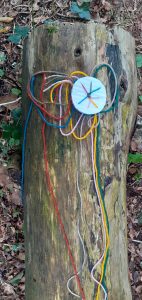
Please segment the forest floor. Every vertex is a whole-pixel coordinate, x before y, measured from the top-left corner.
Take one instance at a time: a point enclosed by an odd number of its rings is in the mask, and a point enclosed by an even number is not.
[[[141,13],[142,9],[142,4],[141,0],[116,0],[108,1],[100,0],[86,1],[80,0],[76,1],[83,13],[81,20],[75,6],[71,6],[73,1],[54,0],[43,1],[11,0],[1,0],[0,5],[1,12],[0,21],[0,134],[1,138],[0,143],[0,244],[0,300],[20,300],[24,299],[25,282],[24,271],[24,263],[25,259],[24,244],[23,206],[21,204],[21,192],[20,188],[21,168],[21,107],[20,100],[12,104],[10,102],[21,97],[22,69],[22,53],[24,37],[28,34],[28,31],[50,19],[55,20],[60,19],[64,21],[85,21],[84,18],[90,18],[95,21],[109,26],[118,25],[131,32],[136,41],[138,81],[138,109],[137,118],[131,142],[127,178],[127,209],[128,231],[128,247],[129,269],[129,276],[132,288],[133,300],[142,300],[142,192],[142,107],[142,17]],[[87,4],[80,6],[83,2],[87,2]],[[9,102],[8,106],[3,103]]]

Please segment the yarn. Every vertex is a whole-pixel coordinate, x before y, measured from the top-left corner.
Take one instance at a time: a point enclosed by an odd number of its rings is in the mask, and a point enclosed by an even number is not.
[[[76,140],[80,141],[81,153],[82,158],[82,141],[87,139],[90,134],[91,140],[91,150],[93,179],[99,203],[103,228],[103,241],[104,247],[102,255],[94,265],[91,271],[91,278],[98,285],[96,296],[96,300],[99,300],[100,294],[100,288],[104,292],[105,300],[108,298],[106,285],[105,283],[106,271],[109,249],[109,224],[105,205],[103,192],[101,187],[100,176],[99,140],[100,134],[100,119],[99,115],[90,116],[88,123],[88,130],[82,135],[82,131],[85,115],[81,113],[74,126],[73,123],[73,117],[75,110],[70,98],[70,87],[72,88],[74,83],[82,76],[89,76],[85,73],[80,71],[73,71],[69,76],[64,73],[59,73],[52,71],[41,71],[32,75],[27,87],[28,98],[32,101],[28,112],[25,124],[22,151],[22,177],[21,182],[23,197],[24,199],[24,177],[25,155],[26,139],[28,126],[31,116],[32,110],[35,109],[43,122],[42,129],[43,150],[44,154],[45,172],[46,180],[48,188],[53,204],[56,217],[57,218],[62,235],[65,242],[69,257],[74,273],[67,281],[67,288],[70,294],[79,299],[86,300],[86,298],[79,275],[80,275],[85,265],[86,259],[86,253],[83,239],[80,233],[80,219],[82,216],[82,203],[83,201],[79,185],[79,174],[77,171],[77,179],[76,183],[80,201],[81,213],[77,223],[77,232],[83,252],[84,259],[81,268],[77,272],[77,267],[72,253],[70,243],[66,233],[65,229],[58,205],[58,201],[54,192],[50,176],[50,171],[47,156],[47,148],[45,134],[45,126],[47,125],[60,130],[60,133],[64,136],[68,136],[72,135]],[[117,107],[119,96],[116,76],[112,67],[106,63],[93,68],[91,75],[95,76],[101,68],[105,68],[113,74],[115,86],[113,98],[107,106],[108,107],[99,113],[105,113],[110,111]],[[39,99],[34,96],[34,87],[36,76],[42,76],[42,81]],[[47,103],[55,107],[59,107],[59,115],[50,113],[46,108]],[[71,281],[76,279],[80,295],[77,293],[71,290],[70,285]],[[101,272],[99,282],[94,276],[94,271],[100,263],[101,265]],[[47,91],[49,91],[49,100],[44,102],[43,94]],[[62,103],[62,95],[63,87],[65,90],[65,103]],[[80,134],[77,136],[76,129],[78,128],[80,123]],[[81,99],[80,103],[86,100],[89,94],[87,94],[86,98]],[[69,126],[69,130],[64,132],[62,129],[67,129]],[[65,107],[65,111],[63,114],[63,107]]]

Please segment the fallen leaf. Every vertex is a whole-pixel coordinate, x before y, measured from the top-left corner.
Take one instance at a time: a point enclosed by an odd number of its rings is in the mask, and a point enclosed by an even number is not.
[[[34,3],[33,6],[33,11],[38,11],[39,9],[39,5],[36,3]]]
[[[4,70],[2,69],[0,69],[0,77],[3,77],[4,75]]]
[[[142,118],[142,105],[138,105],[138,112],[137,110],[138,116],[139,114]]]
[[[20,261],[25,261],[25,253],[22,253],[20,252],[17,257]]]
[[[129,173],[133,175],[134,174],[137,172],[137,168],[133,167],[130,167],[128,171]]]
[[[5,227],[1,225],[0,228],[0,243],[2,243],[5,239]]]
[[[136,142],[132,140],[130,145],[131,151],[132,151],[136,152],[137,150],[137,143]]]
[[[5,283],[3,284],[4,292],[6,295],[15,295],[15,292],[13,286],[9,284]]]
[[[94,13],[97,13],[98,11],[98,6],[96,4],[94,7],[93,5],[93,9],[92,7]]]
[[[103,0],[102,3],[103,7],[106,11],[110,11],[112,7],[112,5],[107,1]]]
[[[25,290],[25,284],[19,284],[19,286],[18,286],[21,291],[24,292]]]
[[[142,293],[142,285],[138,285],[140,286],[136,287],[136,289],[135,289],[137,293],[138,294]],[[142,279],[141,280],[142,282]]]
[[[17,88],[12,88],[11,91],[13,95],[19,96],[21,94],[21,90]]]
[[[0,17],[0,22],[7,23],[8,23],[12,22],[14,18],[12,17]]]
[[[21,39],[21,35],[13,34],[8,37],[8,41],[9,41],[17,45],[20,43]]]
[[[38,16],[40,17],[37,17],[33,19],[34,23],[38,24],[39,23],[43,23],[46,19],[47,21],[47,17],[42,16]]]
[[[137,68],[141,68],[142,66],[142,54],[137,54],[136,57],[136,62]]]
[[[0,28],[0,33],[6,33],[12,28],[9,26],[4,27]]]
[[[88,20],[92,19],[91,18],[91,14],[90,16],[89,8],[85,6],[78,6],[76,2],[72,2],[70,9],[72,13],[77,14],[78,14],[80,18]]]
[[[8,172],[6,168],[2,166],[0,166],[0,187],[4,187],[8,185],[9,183],[9,179]]]
[[[137,124],[138,126],[135,131],[132,139],[131,145],[132,149],[135,149],[132,151],[138,152],[139,158],[142,157],[142,154],[139,153],[142,153],[142,129],[141,125],[142,127],[142,122],[141,117],[138,121],[137,119]],[[140,159],[140,162],[142,162],[142,159]]]
[[[15,286],[16,285],[18,285],[22,278],[24,274],[23,270],[22,272],[19,273],[9,281],[11,284]]]
[[[4,52],[2,51],[0,51],[0,65],[3,65],[6,59],[6,56]]]
[[[17,205],[21,205],[21,194],[19,190],[15,189],[14,190],[10,198],[11,198],[12,203],[16,204]]]
[[[139,276],[139,272],[137,271],[135,271],[133,275],[133,279],[135,283],[138,282]]]

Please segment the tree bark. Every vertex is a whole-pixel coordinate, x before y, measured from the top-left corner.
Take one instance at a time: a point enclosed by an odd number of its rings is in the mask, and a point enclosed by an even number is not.
[[[56,23],[52,25],[46,25],[36,28],[30,35],[24,46],[23,69],[23,112],[25,121],[29,105],[26,91],[27,81],[32,74],[40,70],[51,70],[68,73],[76,70],[80,70],[90,74],[93,66],[102,63],[110,63],[115,70],[119,84],[120,95],[118,108],[102,116],[100,122],[101,127],[100,142],[101,170],[101,180],[105,195],[105,200],[110,227],[110,251],[106,274],[109,300],[132,300],[128,274],[127,239],[126,214],[126,180],[127,158],[129,143],[135,120],[137,107],[137,83],[135,61],[135,41],[129,33],[117,27],[109,30],[103,25],[92,23]],[[76,298],[69,294],[66,285],[73,272],[69,259],[66,247],[60,230],[46,183],[43,153],[43,144],[41,136],[41,130],[42,122],[34,109],[28,129],[25,157],[25,183],[24,187],[25,201],[25,236],[26,258],[26,300],[68,300]],[[80,143],[71,137],[62,137],[58,129],[46,128],[46,134],[50,174],[52,183],[59,202],[59,208],[78,269],[83,259],[82,249],[77,234],[77,222],[80,212],[80,202],[76,184],[76,175],[78,169],[80,189],[83,199],[80,229],[87,255],[86,263],[81,275],[81,279],[87,300],[95,299],[96,287],[91,279],[90,271],[103,250],[100,210],[92,180],[90,138],[82,142],[83,152],[83,159],[80,163]],[[99,74],[100,80],[104,81],[111,95],[113,88],[113,80],[107,80],[107,72],[102,70]],[[72,289],[79,293],[75,280],[73,280]],[[95,273],[95,277],[99,279],[100,267]],[[100,300],[105,298],[101,292]]]

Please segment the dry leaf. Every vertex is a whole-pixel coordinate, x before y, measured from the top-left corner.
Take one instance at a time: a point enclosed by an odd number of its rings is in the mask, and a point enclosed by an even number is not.
[[[19,284],[19,288],[23,293],[25,290],[25,284]]]
[[[6,168],[2,166],[0,166],[0,187],[4,187],[8,185],[9,183],[9,178],[8,173]]]
[[[38,6],[39,1],[37,0],[35,0],[33,4],[33,8],[32,6],[33,10],[34,11],[38,11],[39,9],[39,4]]]
[[[103,0],[102,2],[103,8],[107,11],[111,10],[112,6],[108,1]]]
[[[6,33],[12,28],[9,26],[5,26],[7,27],[0,28],[0,33]]]
[[[98,11],[98,6],[96,4],[93,8],[93,12],[97,13]]]
[[[142,118],[142,105],[138,105],[138,112],[137,110],[138,116],[139,114]]]
[[[13,21],[13,17],[0,17],[0,22],[7,23],[9,23]]]
[[[136,287],[136,291],[138,295],[139,294],[142,293],[142,285],[140,285]],[[142,282],[142,279],[141,280]]]
[[[137,172],[137,168],[133,167],[130,167],[129,169],[129,173],[133,175],[134,174]]]
[[[24,252],[22,253],[20,252],[17,257],[20,261],[25,261],[25,253]]]
[[[41,16],[34,18],[34,23],[38,24],[39,23],[43,23],[46,19],[47,21],[47,17]]]
[[[136,152],[137,150],[137,143],[136,142],[132,140],[130,145],[131,151],[132,151]]]
[[[15,295],[15,292],[13,286],[9,284],[5,283],[3,284],[4,292],[6,295]]]
[[[14,203],[16,205],[21,205],[21,194],[19,190],[15,189],[14,189],[10,198],[13,204]]]
[[[5,239],[5,227],[1,225],[0,228],[0,243],[2,243]]]

